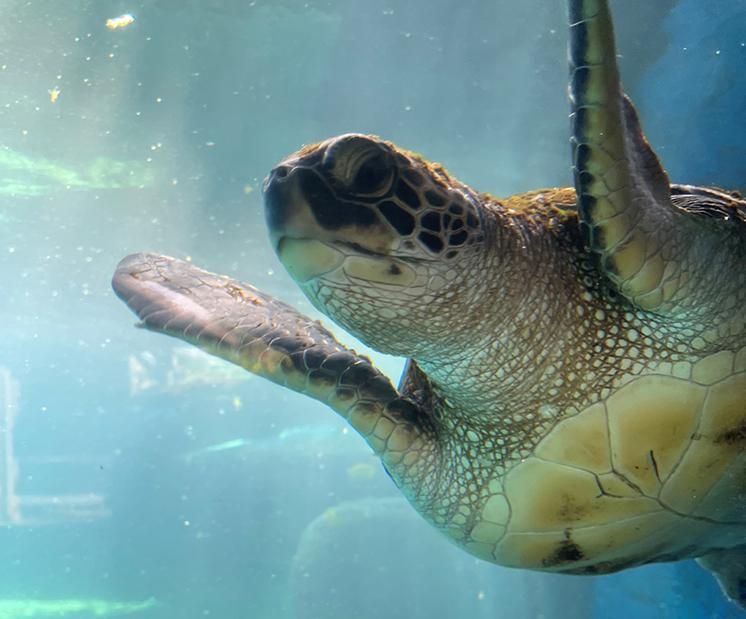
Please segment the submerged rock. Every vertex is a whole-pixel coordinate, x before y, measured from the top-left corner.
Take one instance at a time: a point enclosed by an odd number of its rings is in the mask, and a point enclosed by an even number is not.
[[[410,619],[431,619],[435,617],[468,617],[472,619],[493,619],[497,617],[533,617],[548,616],[547,609],[562,609],[563,616],[582,617],[591,615],[593,579],[562,576],[497,567],[464,554],[446,541],[434,530],[422,526],[421,520],[403,498],[371,498],[357,501],[344,502],[329,508],[309,524],[302,535],[292,565],[290,587],[295,619],[379,619],[383,617],[406,617]]]

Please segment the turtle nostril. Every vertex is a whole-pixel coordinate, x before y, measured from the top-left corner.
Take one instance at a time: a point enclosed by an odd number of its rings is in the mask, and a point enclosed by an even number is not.
[[[279,185],[285,184],[292,170],[291,166],[281,164],[272,169],[263,181],[262,190],[265,193],[273,189],[277,189]]]

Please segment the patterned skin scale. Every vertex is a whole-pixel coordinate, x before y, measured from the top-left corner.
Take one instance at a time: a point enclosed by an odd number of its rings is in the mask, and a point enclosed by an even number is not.
[[[168,257],[140,254],[126,258],[116,270],[114,288],[148,328],[179,337],[269,379],[323,401],[349,421],[379,455],[395,483],[426,519],[472,554],[502,565],[570,573],[606,573],[649,562],[701,557],[734,600],[746,603],[746,274],[746,204],[737,194],[701,187],[669,185],[618,82],[609,11],[604,1],[570,1],[574,161],[576,189],[548,189],[501,199],[476,192],[417,155],[373,136],[349,134],[303,148],[274,168],[264,185],[269,231],[281,261],[318,309],[375,349],[411,359],[398,391],[364,358],[344,348],[319,324],[253,288]]]

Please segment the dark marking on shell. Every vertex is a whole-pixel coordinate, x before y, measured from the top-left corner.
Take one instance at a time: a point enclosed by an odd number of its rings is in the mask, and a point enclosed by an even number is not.
[[[577,502],[571,494],[562,494],[560,506],[558,506],[557,517],[562,521],[568,522],[581,520],[587,513],[587,507],[577,503]]]
[[[585,555],[582,550],[571,538],[570,533],[570,529],[565,529],[565,539],[561,541],[552,554],[542,560],[543,567],[551,567],[561,565],[567,563],[573,563],[584,559]]]
[[[651,462],[655,475],[658,481],[661,482],[661,480],[658,467],[657,462],[655,458],[653,450],[649,450],[649,458]]]
[[[735,428],[732,428],[723,432],[716,437],[714,441],[715,444],[722,444],[733,445],[742,442],[746,439],[746,421],[745,421]]]

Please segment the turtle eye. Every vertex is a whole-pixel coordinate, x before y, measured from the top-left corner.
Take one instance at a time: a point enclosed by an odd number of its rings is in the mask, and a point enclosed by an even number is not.
[[[333,140],[326,149],[322,162],[322,169],[328,174],[333,186],[352,196],[356,195],[381,197],[388,191],[393,183],[396,165],[393,156],[386,147],[375,140],[366,136],[355,134],[348,134]]]
[[[372,194],[380,194],[388,190],[391,181],[392,173],[390,162],[381,152],[374,154],[363,161],[355,174],[353,183],[351,188],[358,193],[371,195]]]

